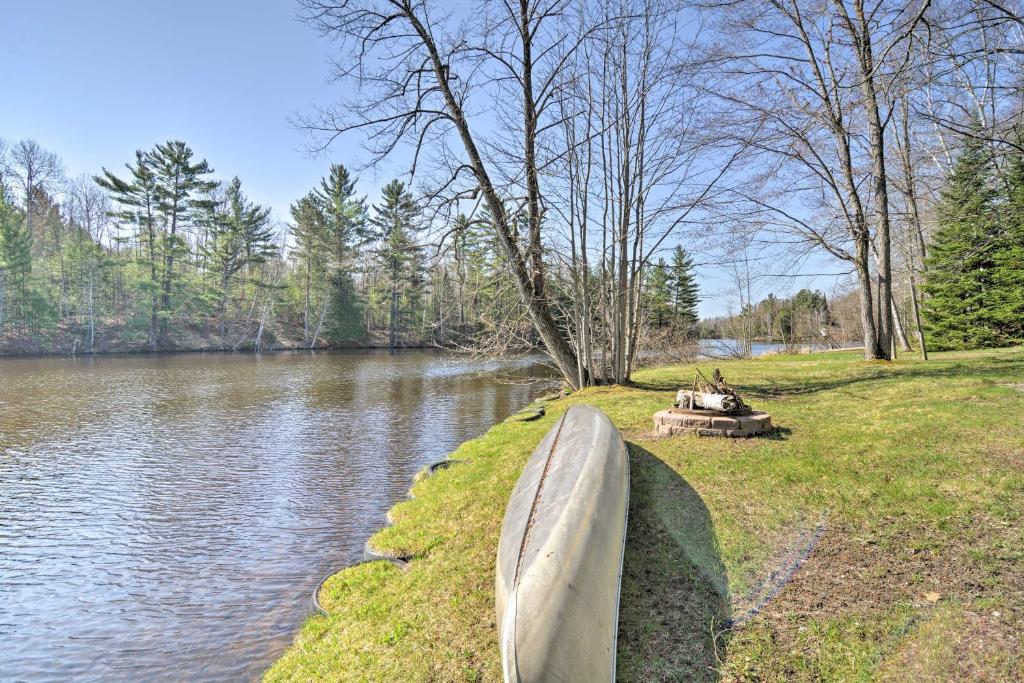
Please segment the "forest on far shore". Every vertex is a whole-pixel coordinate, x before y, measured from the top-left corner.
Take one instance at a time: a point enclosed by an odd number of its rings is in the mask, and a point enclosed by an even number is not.
[[[124,170],[68,179],[58,156],[29,139],[13,145],[0,141],[0,353],[83,353],[128,351],[225,350],[366,346],[385,347],[438,346],[470,350],[533,348],[540,342],[526,324],[508,326],[527,317],[516,291],[507,282],[504,260],[486,210],[473,220],[460,213],[438,238],[412,189],[396,179],[384,186],[375,202],[356,194],[356,178],[341,164],[332,164],[319,184],[290,207],[290,222],[275,224],[268,209],[248,197],[238,176],[225,181],[185,143],[173,140],[137,154]],[[936,207],[940,228],[932,239],[931,272],[923,286],[923,326],[935,348],[998,346],[1024,339],[1021,228],[1014,217],[1024,214],[1024,156],[1013,155],[1001,182],[995,159],[976,143],[961,154]],[[787,297],[771,293],[756,302],[744,298],[744,287],[755,277],[737,278],[738,307],[725,315],[700,320],[697,309],[701,296],[693,255],[677,245],[648,267],[640,302],[644,344],[679,347],[698,339],[728,338],[786,344],[856,345],[863,338],[855,286],[831,294],[804,288]],[[911,310],[904,301],[893,309],[898,339],[910,349]],[[591,277],[596,285],[608,274],[597,267]],[[496,344],[502,329],[515,335]]]
[[[485,213],[474,220],[457,215],[438,240],[411,188],[396,179],[383,187],[375,201],[356,194],[356,177],[343,164],[331,164],[321,182],[290,207],[290,222],[276,225],[269,209],[248,196],[238,176],[225,180],[183,141],[171,140],[140,152],[122,169],[104,169],[98,175],[67,178],[58,155],[29,139],[11,145],[0,140],[0,353],[78,353],[199,349],[238,350],[348,346],[440,346],[476,350],[525,314],[517,294],[504,277],[505,265]],[[684,339],[694,333],[699,299],[692,259],[677,247],[672,270],[649,291],[662,328],[671,326]],[[508,348],[531,348],[538,343],[527,326],[518,326]]]

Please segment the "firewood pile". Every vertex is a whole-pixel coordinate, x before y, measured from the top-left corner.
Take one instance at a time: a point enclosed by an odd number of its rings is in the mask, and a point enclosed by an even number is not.
[[[678,392],[674,407],[692,411],[701,410],[715,411],[721,413],[732,415],[745,415],[751,413],[751,408],[745,404],[734,388],[730,387],[722,375],[716,367],[710,380],[697,369],[691,389],[683,389]]]
[[[700,436],[739,437],[752,437],[771,433],[773,428],[770,414],[763,411],[754,410],[743,401],[736,390],[727,383],[719,370],[715,369],[710,379],[697,370],[691,388],[679,390],[673,407],[657,412],[654,416],[656,434],[663,436],[673,436],[681,434],[694,434]]]

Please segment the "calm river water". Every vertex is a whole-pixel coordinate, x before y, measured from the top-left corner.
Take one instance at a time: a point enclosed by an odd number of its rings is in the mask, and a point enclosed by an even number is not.
[[[310,611],[311,590],[324,574],[360,557],[364,540],[383,523],[386,509],[405,495],[413,473],[526,404],[542,387],[498,381],[498,375],[537,376],[543,371],[530,360],[486,365],[427,352],[380,352],[146,356],[85,359],[0,359],[0,681],[238,681],[254,679],[288,645],[298,624]]]

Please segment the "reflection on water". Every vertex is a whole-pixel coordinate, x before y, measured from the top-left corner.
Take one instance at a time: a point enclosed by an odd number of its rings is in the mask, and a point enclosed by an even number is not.
[[[364,540],[382,523],[385,510],[406,493],[412,473],[521,407],[540,387],[496,381],[495,371],[533,377],[543,371],[529,360],[486,365],[425,352],[316,354],[143,356],[79,360],[50,358],[0,360],[0,680],[231,681],[254,679],[286,645],[308,610],[312,588],[325,572],[359,557]]]

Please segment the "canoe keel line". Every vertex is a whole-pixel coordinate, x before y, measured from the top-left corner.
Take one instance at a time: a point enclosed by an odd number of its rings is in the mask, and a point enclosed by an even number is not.
[[[512,493],[503,522],[496,566],[496,609],[504,677],[506,683],[529,683],[537,681],[614,681],[619,597],[628,508],[629,468],[625,443],[606,415],[590,405],[571,406],[530,457]]]

